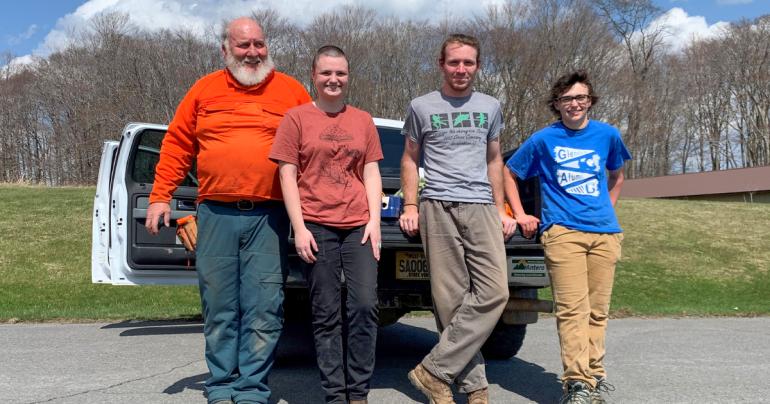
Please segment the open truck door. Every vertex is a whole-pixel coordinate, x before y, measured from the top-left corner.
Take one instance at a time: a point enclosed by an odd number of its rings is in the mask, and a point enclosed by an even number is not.
[[[145,228],[145,220],[161,145],[167,127],[163,125],[132,123],[124,128],[120,142],[108,141],[103,147],[93,213],[92,254],[92,279],[93,283],[122,284],[197,284],[194,255],[186,250],[176,236],[176,219],[195,213],[198,182],[193,169],[174,194],[171,203],[171,227],[162,227],[158,236],[151,236]]]

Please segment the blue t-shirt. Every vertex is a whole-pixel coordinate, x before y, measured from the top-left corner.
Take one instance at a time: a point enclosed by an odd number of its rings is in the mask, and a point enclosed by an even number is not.
[[[606,169],[612,171],[619,169],[631,156],[623,143],[619,132],[615,127],[599,121],[589,120],[587,127],[577,131],[568,128],[559,121],[538,131],[527,140],[508,161],[506,165],[517,177],[525,179],[535,176],[539,177],[542,201],[542,210],[540,231],[546,230],[556,223],[571,229],[594,233],[617,233],[622,232],[609,196]]]

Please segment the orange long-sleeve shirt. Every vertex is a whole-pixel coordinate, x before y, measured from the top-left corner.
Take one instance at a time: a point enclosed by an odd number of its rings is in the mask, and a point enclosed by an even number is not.
[[[162,142],[160,159],[157,165],[153,190],[150,196],[150,203],[170,201],[173,193],[191,167],[193,159],[197,159],[197,174],[199,181],[198,200],[209,199],[223,201],[233,201],[241,199],[260,200],[281,200],[282,196],[276,164],[267,158],[280,120],[288,109],[311,101],[310,96],[300,83],[286,74],[274,72],[259,85],[251,87],[244,87],[234,79],[226,68],[205,76],[195,83],[181,102]]]

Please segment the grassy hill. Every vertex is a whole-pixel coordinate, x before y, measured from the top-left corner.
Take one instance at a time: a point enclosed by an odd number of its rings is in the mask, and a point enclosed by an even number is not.
[[[770,315],[770,204],[754,204],[653,200],[621,200],[617,211],[626,233],[622,261],[618,267],[612,309],[614,315]],[[90,238],[94,187],[50,188],[0,184],[0,322],[187,318],[199,316],[199,298],[195,287],[163,286],[128,287],[90,284]]]
[[[612,307],[616,313],[678,315],[750,315],[770,313],[770,204],[759,204],[674,200],[621,200],[618,207],[618,215],[625,232],[623,257],[616,274],[616,284]]]

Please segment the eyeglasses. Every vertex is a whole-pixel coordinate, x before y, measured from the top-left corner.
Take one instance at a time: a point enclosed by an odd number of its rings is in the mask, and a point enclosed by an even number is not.
[[[586,94],[582,94],[574,96],[564,96],[556,98],[557,102],[563,105],[568,105],[574,100],[581,104],[586,104],[591,98],[591,96]]]

